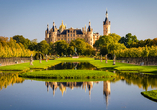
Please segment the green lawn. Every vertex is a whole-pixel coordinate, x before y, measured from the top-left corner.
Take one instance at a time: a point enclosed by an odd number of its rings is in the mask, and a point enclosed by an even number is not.
[[[150,90],[152,91],[147,91],[141,92],[142,95],[152,100],[157,101],[157,90]]]
[[[29,78],[50,78],[57,79],[55,78],[62,79],[87,79],[85,78],[89,79],[94,78],[92,79],[99,78],[107,78],[116,76],[116,74],[111,72],[102,71],[94,70],[43,70],[45,71],[40,71],[28,72],[21,74],[18,76]]]
[[[139,71],[137,72],[148,73],[157,73],[157,66],[142,66],[130,64],[124,63],[116,62],[116,65],[113,65],[113,60],[108,60],[108,64],[107,62],[106,64],[104,59],[103,62],[100,62],[100,60],[92,60],[94,61],[89,61],[90,63],[98,68],[106,68],[111,69],[109,68],[114,69],[120,71],[137,71],[135,72]]]
[[[39,60],[34,60],[33,63],[33,65],[30,65],[30,63],[25,63],[17,64],[13,65],[3,66],[0,67],[0,71],[26,71],[30,69],[45,69],[50,66],[53,66],[59,63],[61,63],[61,61],[53,60],[49,60],[47,63],[44,59],[41,64],[40,62],[39,64]]]
[[[108,64],[107,62],[106,64],[104,59],[101,63],[100,60],[93,60],[88,62],[90,62],[90,63],[98,68],[112,68],[113,69],[117,67],[124,66],[134,66],[132,64],[128,64],[124,63],[116,62],[116,65],[113,65],[113,60],[108,60]]]

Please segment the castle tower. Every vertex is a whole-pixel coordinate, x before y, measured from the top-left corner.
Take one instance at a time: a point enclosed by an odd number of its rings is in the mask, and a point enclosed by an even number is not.
[[[91,24],[89,20],[89,25],[87,30],[87,34],[86,43],[87,41],[89,45],[90,44],[93,48],[93,29],[91,28]]]
[[[45,32],[45,39],[48,43],[49,41],[49,25],[47,23],[47,28]]]
[[[52,42],[53,42],[53,43],[57,41],[57,29],[54,22],[53,21],[53,26],[50,31],[50,36],[49,41],[50,39],[49,43]]]
[[[107,35],[110,34],[110,21],[108,19],[108,13],[106,9],[106,17],[104,22],[103,20],[103,35]]]

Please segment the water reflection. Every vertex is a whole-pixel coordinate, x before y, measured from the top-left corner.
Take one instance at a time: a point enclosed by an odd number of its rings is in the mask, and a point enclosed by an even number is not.
[[[63,97],[63,95],[66,91],[66,88],[70,88],[72,90],[75,88],[81,88],[85,90],[85,93],[87,88],[89,92],[89,96],[91,99],[91,91],[93,87],[94,84],[99,84],[100,81],[91,81],[87,82],[45,82],[45,86],[47,87],[47,92],[49,91],[49,87],[52,88],[53,94],[54,97],[55,93],[55,92],[58,87],[62,94]],[[110,81],[103,81],[103,93],[105,97],[106,102],[106,106],[108,106],[108,99],[111,91],[110,88]]]
[[[108,101],[111,90],[110,87],[110,81],[104,81],[103,84],[103,93],[105,96],[106,102],[106,106],[108,106]]]
[[[18,78],[18,73],[14,73],[8,72],[10,73],[0,73],[0,89],[1,91],[4,87],[6,90],[7,86],[8,86],[12,85],[16,83],[23,83],[24,79],[19,77]]]
[[[53,93],[54,96],[55,94],[55,92],[58,87],[61,92],[63,97],[63,93],[66,92],[66,88],[70,88],[72,90],[75,88],[81,88],[81,86],[83,90],[84,88],[86,93],[86,88],[88,88],[89,92],[89,97],[91,95],[91,91],[93,87],[94,82],[96,84],[100,83],[98,82],[100,81],[91,81],[87,82],[45,82],[46,88],[47,86],[47,91],[49,91],[49,85],[51,89],[52,87]]]
[[[75,69],[75,70],[79,69],[83,70],[84,69],[92,70],[96,70],[97,68],[89,63],[87,62],[63,62],[59,64],[48,68],[48,70],[55,70],[68,69]]]
[[[147,75],[136,73],[115,73],[117,74],[117,78],[114,80],[116,81],[120,80],[125,81],[127,85],[132,85],[130,84],[137,85],[139,88],[143,88],[143,90],[147,91],[150,86],[153,90],[154,89],[157,88],[157,76]]]

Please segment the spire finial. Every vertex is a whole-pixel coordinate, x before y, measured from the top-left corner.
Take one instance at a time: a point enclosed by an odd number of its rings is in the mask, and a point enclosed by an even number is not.
[[[47,28],[49,28],[49,24],[47,24]]]
[[[89,22],[89,27],[91,23],[90,24],[90,19]]]
[[[106,7],[106,18],[108,18],[108,12]]]
[[[53,26],[55,26],[55,22],[53,20]]]
[[[62,26],[63,24],[63,19],[62,21]]]

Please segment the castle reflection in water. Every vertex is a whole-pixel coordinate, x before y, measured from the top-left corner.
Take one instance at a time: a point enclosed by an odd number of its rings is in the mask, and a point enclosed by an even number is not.
[[[55,94],[55,92],[58,87],[61,92],[63,97],[64,92],[66,92],[66,88],[69,88],[73,90],[75,88],[81,88],[81,86],[83,90],[84,88],[86,93],[86,88],[88,88],[89,94],[90,97],[91,95],[91,91],[93,87],[94,83],[97,84],[100,82],[98,81],[91,81],[87,82],[45,82],[46,88],[47,86],[47,91],[49,91],[49,85],[51,89],[52,87],[53,93],[54,96]],[[103,81],[103,93],[105,97],[106,101],[106,105],[108,105],[108,98],[110,94],[111,90],[110,89],[110,81]]]

